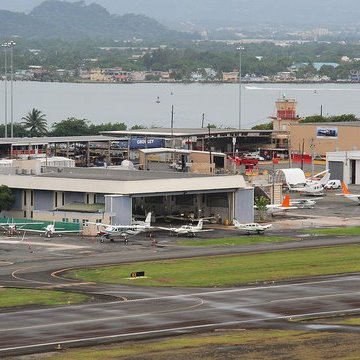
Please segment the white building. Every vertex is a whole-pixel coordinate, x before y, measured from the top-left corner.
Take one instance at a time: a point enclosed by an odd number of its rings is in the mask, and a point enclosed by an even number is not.
[[[339,151],[335,152],[326,152],[326,163],[327,167],[330,171],[331,179],[337,179],[343,181],[348,184],[360,184],[360,151]]]

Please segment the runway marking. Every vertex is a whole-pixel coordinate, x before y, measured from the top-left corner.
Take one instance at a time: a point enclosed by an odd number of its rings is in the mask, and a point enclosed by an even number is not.
[[[31,239],[31,245],[41,246],[48,247],[60,248],[67,249],[81,249],[86,248],[86,246],[74,245],[68,244],[64,244],[45,242],[40,242],[32,241]],[[23,244],[26,242],[30,242],[27,240],[28,241],[18,240],[10,240],[0,239],[0,245],[1,243],[6,244]]]
[[[31,267],[21,268],[20,268],[12,272],[12,277],[18,280],[23,281],[34,283],[44,284],[48,285],[52,285],[50,284],[52,283],[46,282],[35,280],[28,279],[19,277],[20,276],[14,275],[16,274],[20,271],[27,270],[27,269],[40,267],[41,266],[29,266]]]
[[[23,330],[29,329],[33,329],[53,327],[68,325],[84,324],[96,322],[101,321],[101,322],[111,320],[118,319],[122,319],[135,318],[149,316],[164,314],[172,313],[182,311],[187,311],[192,309],[198,307],[202,306],[205,302],[201,299],[198,298],[193,300],[197,300],[199,303],[185,307],[179,307],[169,310],[165,310],[148,313],[134,314],[122,316],[114,316],[95,319],[81,320],[72,321],[68,322],[56,323],[37,325],[6,329],[0,329],[0,333],[3,332]]]
[[[8,261],[0,261],[0,266],[7,266],[12,265],[15,263]]]
[[[360,292],[356,291],[358,292],[351,292],[334,294],[324,295],[314,296],[302,297],[285,299],[271,300],[270,303],[282,302],[287,301],[295,301],[306,300],[315,299],[326,298],[351,295],[358,294],[360,294]]]
[[[339,311],[311,313],[299,315],[281,316],[275,316],[271,318],[261,318],[249,320],[243,320],[227,322],[188,326],[163,329],[146,331],[121,334],[75,339],[71,340],[59,340],[52,342],[35,344],[18,346],[5,348],[0,349],[0,352],[11,351],[23,349],[28,349],[40,347],[51,346],[55,346],[59,344],[75,344],[81,342],[99,341],[104,340],[115,339],[119,339],[131,336],[138,336],[155,334],[159,334],[167,332],[175,332],[211,328],[215,327],[224,326],[237,325],[245,323],[251,323],[270,320],[290,320],[295,317],[306,316],[323,315],[332,313],[345,312],[349,312],[350,310],[337,310]],[[350,311],[355,311],[353,309]]]

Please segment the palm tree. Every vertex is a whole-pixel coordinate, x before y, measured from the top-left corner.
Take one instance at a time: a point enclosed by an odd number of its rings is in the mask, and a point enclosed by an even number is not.
[[[40,110],[34,108],[24,117],[22,117],[23,123],[22,123],[25,128],[25,129],[29,130],[30,134],[30,136],[42,136],[47,134],[47,121],[45,118],[46,115],[41,112]]]

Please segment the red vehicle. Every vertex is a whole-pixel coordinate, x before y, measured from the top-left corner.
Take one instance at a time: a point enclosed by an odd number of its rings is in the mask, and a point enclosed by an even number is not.
[[[228,156],[229,160],[236,163],[236,165],[254,166],[258,164],[259,160],[258,159],[246,158],[241,158],[236,156],[234,157]]]

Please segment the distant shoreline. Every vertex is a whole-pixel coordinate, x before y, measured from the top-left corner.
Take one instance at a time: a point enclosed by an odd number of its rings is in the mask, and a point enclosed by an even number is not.
[[[58,83],[81,84],[102,84],[121,85],[144,84],[202,84],[206,85],[211,84],[215,84],[219,85],[226,84],[239,84],[239,82],[213,81],[138,81],[116,82],[92,81],[82,80],[70,81],[52,80],[54,81],[31,80],[27,79],[27,80],[14,79],[14,82],[25,82],[48,83]],[[360,81],[309,81],[250,81],[242,80],[241,83],[244,84],[301,84],[305,85],[314,84],[359,84]],[[0,81],[6,81],[2,78]],[[10,82],[10,79],[7,80]]]

